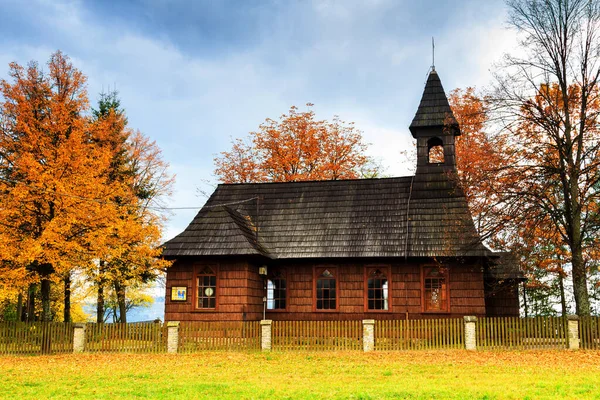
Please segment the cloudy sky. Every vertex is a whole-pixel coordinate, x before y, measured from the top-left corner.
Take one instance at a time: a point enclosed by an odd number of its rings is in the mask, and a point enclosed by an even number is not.
[[[140,130],[157,142],[177,179],[174,196],[168,201],[171,207],[200,207],[206,198],[198,192],[211,192],[216,180],[213,174],[213,158],[221,151],[228,150],[231,138],[244,136],[268,117],[276,118],[294,105],[302,107],[311,101],[319,118],[330,118],[335,114],[348,121],[354,121],[370,146],[369,154],[380,159],[389,176],[406,175],[409,169],[400,151],[411,148],[411,138],[408,128],[419,102],[431,60],[431,36],[436,40],[436,68],[447,92],[456,87],[483,86],[491,81],[490,68],[515,45],[515,33],[507,29],[505,5],[499,0],[353,0],[239,1],[201,0],[177,1],[155,0],[114,1],[0,0],[0,77],[7,78],[8,62],[47,61],[51,53],[59,49],[66,53],[89,78],[88,86],[92,105],[103,88],[116,86],[132,127]],[[164,238],[170,238],[185,228],[195,211],[176,211],[170,219]]]

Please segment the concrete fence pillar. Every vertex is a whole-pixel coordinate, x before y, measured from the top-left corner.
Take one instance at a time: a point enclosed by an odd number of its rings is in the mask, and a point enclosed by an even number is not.
[[[577,350],[580,348],[579,327],[579,317],[576,315],[569,315],[567,321],[568,327],[567,325],[568,341],[568,348],[571,350]]]
[[[364,352],[369,352],[374,350],[374,330],[375,320],[371,319],[362,321],[363,325],[363,348]]]
[[[84,351],[85,343],[85,327],[86,327],[85,323],[77,323],[73,324],[74,329],[73,332],[73,353],[80,353]]]
[[[261,326],[261,351],[271,351],[272,345],[272,320],[261,320],[260,324]]]
[[[179,337],[179,329],[180,321],[168,321],[167,324],[167,353],[178,353]]]
[[[464,337],[465,349],[473,351],[477,349],[476,326],[477,321],[477,317],[473,316],[464,316],[464,322],[465,326],[464,333]]]

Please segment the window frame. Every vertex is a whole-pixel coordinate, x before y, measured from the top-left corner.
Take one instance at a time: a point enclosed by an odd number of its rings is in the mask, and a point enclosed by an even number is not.
[[[450,314],[450,278],[449,267],[444,265],[436,264],[425,264],[421,266],[421,312],[428,314]],[[427,310],[426,305],[426,292],[425,281],[427,278],[426,270],[434,268],[439,269],[443,274],[445,281],[445,286],[446,304],[444,309],[434,310]]]
[[[215,263],[198,263],[194,265],[193,288],[193,297],[192,302],[193,312],[209,312],[209,313],[218,311],[219,307],[220,288],[219,269],[219,265]],[[198,307],[198,287],[198,278],[201,276],[210,276],[210,275],[200,273],[207,267],[212,269],[216,278],[215,283],[215,308],[202,308]]]
[[[287,278],[287,270],[284,268],[276,268],[274,273],[270,272],[269,273],[266,278],[266,291],[265,296],[267,299],[267,305],[266,312],[268,313],[273,312],[277,313],[278,312],[288,312],[289,302],[289,281]],[[273,279],[284,279],[286,282],[285,297],[285,301],[286,307],[277,309],[268,309],[268,281]],[[275,273],[276,273],[280,274],[281,278],[274,278]]]
[[[325,266],[314,266],[313,269],[313,283],[312,281],[313,303],[312,308],[313,312],[324,313],[338,313],[340,308],[339,299],[339,291],[340,293],[339,282],[340,282],[339,277],[337,273],[337,267],[333,266]],[[320,276],[326,269],[332,274],[333,278],[336,282],[335,287],[335,309],[317,309],[317,282]],[[325,279],[331,279],[330,277]]]
[[[392,313],[392,288],[391,269],[389,265],[367,265],[364,269],[364,279],[363,283],[364,291],[364,313]],[[369,299],[368,296],[369,287],[368,286],[368,282],[369,276],[373,270],[380,270],[384,274],[387,279],[388,285],[388,310],[378,309],[369,309],[368,304]]]

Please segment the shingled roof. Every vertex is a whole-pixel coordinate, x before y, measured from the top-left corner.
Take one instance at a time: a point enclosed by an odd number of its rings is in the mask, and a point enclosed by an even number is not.
[[[437,174],[427,174],[427,179],[412,177],[355,180],[246,184],[221,184],[184,232],[167,242],[163,253],[165,257],[196,256],[261,255],[272,258],[391,257],[485,256],[489,252],[481,243],[475,230],[463,193],[448,175],[442,172]]]
[[[526,280],[525,276],[519,267],[519,261],[513,253],[509,252],[490,252],[490,258],[491,262],[487,265],[484,276],[488,279],[492,279],[498,281],[510,279],[520,280],[521,281]]]
[[[415,116],[409,128],[413,134],[417,133],[415,128],[437,127],[452,126],[457,130],[454,134],[461,134],[458,130],[458,124],[451,109],[440,79],[434,68],[429,74],[421,100]]]
[[[205,205],[182,233],[165,243],[163,256],[173,258],[187,256],[260,256],[276,259],[380,257],[441,257],[488,256],[490,252],[481,242],[473,223],[464,194],[457,184],[455,162],[444,165],[426,163],[418,166],[416,176],[379,179],[219,185]],[[458,128],[437,73],[433,70],[429,75],[420,106],[410,128],[414,136],[418,132],[420,141],[428,135],[445,134],[443,129],[448,122],[457,128],[451,133],[458,134]],[[449,157],[454,157],[453,149],[449,148]]]

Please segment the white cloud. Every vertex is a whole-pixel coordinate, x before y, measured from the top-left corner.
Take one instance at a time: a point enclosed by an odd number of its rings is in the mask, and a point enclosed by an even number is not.
[[[33,58],[43,64],[55,49],[62,48],[88,77],[92,105],[103,87],[116,84],[131,125],[157,141],[177,178],[172,205],[178,207],[195,206],[204,201],[195,190],[206,180],[212,181],[213,156],[229,147],[230,137],[240,137],[253,130],[267,117],[276,118],[291,106],[314,102],[318,117],[329,118],[335,114],[355,123],[364,133],[365,141],[372,143],[369,154],[381,159],[390,175],[406,175],[408,170],[400,151],[413,148],[408,128],[420,99],[430,58],[430,35],[427,17],[410,15],[408,7],[399,12],[395,1],[373,0],[367,3],[354,2],[318,1],[302,9],[302,2],[285,7],[284,14],[262,32],[261,40],[250,46],[214,54],[182,47],[168,35],[152,35],[124,24],[117,28],[112,20],[109,24],[88,11],[82,2],[44,1],[30,8],[32,22],[46,29],[50,39],[0,44],[0,64],[15,60],[24,63]],[[512,46],[511,37],[502,26],[503,16],[498,15],[488,21],[475,17],[449,24],[438,42],[436,59],[447,91],[457,86],[482,85],[488,80],[491,63]],[[391,12],[397,12],[392,23],[396,26],[407,24],[414,18],[423,18],[423,31],[410,37],[388,29],[379,22]],[[165,237],[170,238],[185,228],[196,212],[178,210],[167,227]]]

